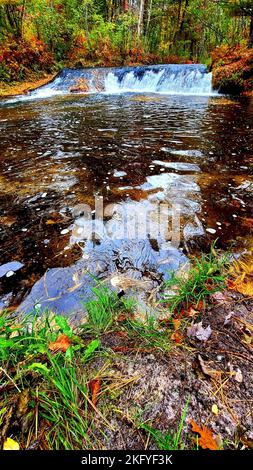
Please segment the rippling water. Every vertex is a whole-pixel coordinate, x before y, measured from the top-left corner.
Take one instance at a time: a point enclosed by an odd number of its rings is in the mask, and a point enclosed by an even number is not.
[[[0,265],[16,260],[25,265],[13,275],[0,277],[2,306],[10,303],[19,303],[39,278],[50,268],[69,266],[82,257],[89,259],[89,271],[92,264],[99,264],[99,274],[131,271],[136,278],[164,276],[168,270],[177,267],[190,250],[206,247],[217,238],[220,247],[244,247],[249,239],[253,224],[252,211],[253,181],[252,175],[253,161],[253,103],[248,99],[228,99],[223,97],[177,96],[129,93],[114,95],[101,94],[65,96],[36,101],[19,102],[7,106],[3,101],[0,110]],[[79,243],[78,235],[71,245],[71,226],[79,216],[73,216],[72,208],[83,202],[94,208],[94,195],[103,195],[105,203],[121,203],[121,214],[110,218],[111,230],[117,230],[124,214],[145,213],[148,205],[161,201],[169,202],[179,198],[182,210],[181,244],[170,260],[163,256],[164,240],[150,240],[142,246],[127,248],[117,241],[117,247],[108,242],[94,249],[89,242],[84,246]],[[131,218],[127,221],[131,227]]]

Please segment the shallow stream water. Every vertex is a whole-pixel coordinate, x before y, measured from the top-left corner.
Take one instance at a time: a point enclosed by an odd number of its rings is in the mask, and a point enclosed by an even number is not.
[[[207,249],[216,238],[219,247],[241,251],[248,248],[253,225],[252,203],[253,189],[253,101],[247,98],[235,99],[220,96],[174,95],[156,93],[124,93],[68,94],[37,100],[0,102],[0,308],[19,305],[28,294],[28,299],[23,305],[25,311],[46,297],[52,299],[46,306],[64,312],[74,310],[79,299],[85,299],[91,283],[82,277],[88,271],[100,278],[124,275],[137,281],[145,280],[148,290],[186,263],[189,253]],[[172,245],[170,239],[158,230],[135,236],[138,231],[138,214],[144,217],[160,203],[171,205],[176,202],[181,208],[179,240]],[[99,222],[97,227],[98,237],[95,242],[84,240],[89,230],[79,204],[86,204],[95,211],[95,196],[103,196],[105,208],[109,204],[116,204],[115,208],[106,212],[104,219],[107,223],[106,237],[103,233],[104,225]],[[29,296],[32,286],[46,274],[48,281],[38,284]],[[157,219],[151,217],[152,230],[156,227]]]

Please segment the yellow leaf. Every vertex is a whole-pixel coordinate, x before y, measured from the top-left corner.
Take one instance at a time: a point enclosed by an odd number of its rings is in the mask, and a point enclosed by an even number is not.
[[[215,403],[212,407],[212,412],[214,415],[218,415],[219,412],[218,407]]]
[[[228,281],[228,286],[230,290],[234,290],[244,295],[249,296],[253,296],[253,260],[252,255],[246,255],[233,263],[230,269],[230,275],[232,275],[233,279]]]
[[[4,443],[3,446],[3,450],[19,450],[20,448],[19,443],[10,438],[7,438]]]

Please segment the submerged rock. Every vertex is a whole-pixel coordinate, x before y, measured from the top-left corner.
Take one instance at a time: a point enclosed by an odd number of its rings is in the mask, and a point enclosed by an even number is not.
[[[71,267],[50,269],[34,286],[29,294],[19,307],[19,312],[26,313],[48,310],[64,315],[73,316],[75,320],[79,321],[86,316],[85,303],[95,296],[91,289],[97,284],[96,279],[102,280],[119,291],[123,288],[125,293],[143,292],[149,295],[152,289],[156,287],[163,276],[169,275],[173,271],[177,271],[181,265],[187,263],[187,259],[181,251],[171,246],[166,247],[160,252],[153,250],[149,240],[106,240],[96,245],[91,242],[87,242],[84,252],[84,258]],[[114,285],[110,281],[116,278],[121,281],[118,285]],[[123,282],[124,272],[129,282]]]
[[[14,273],[19,270],[24,266],[24,264],[18,261],[11,261],[13,262],[9,262],[0,266],[0,278],[4,277],[5,276],[9,277],[8,274],[11,273],[15,274]]]

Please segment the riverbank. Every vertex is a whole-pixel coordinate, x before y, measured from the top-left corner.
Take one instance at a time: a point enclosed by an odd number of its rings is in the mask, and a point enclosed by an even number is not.
[[[37,74],[31,77],[31,79],[23,81],[18,82],[6,83],[0,81],[0,98],[4,98],[11,97],[17,95],[26,94],[31,91],[39,87],[44,85],[49,82],[54,78],[56,74],[43,74],[39,78]]]
[[[89,317],[80,325],[74,326],[63,317],[48,313],[36,318],[21,319],[2,313],[0,318],[1,362],[0,378],[2,419],[0,428],[1,446],[25,449],[121,449],[126,450],[242,449],[253,448],[252,426],[252,337],[253,325],[252,314],[253,300],[239,292],[251,278],[239,275],[239,265],[228,268],[226,259],[209,254],[196,261],[188,275],[162,287],[161,294],[166,301],[155,305],[156,319],[141,317],[134,300],[118,296],[101,285],[96,289],[96,299],[85,304]],[[174,289],[175,295],[169,301],[167,289]]]
[[[219,90],[221,93],[238,95],[241,94],[248,96],[253,96],[253,49],[247,49],[239,46],[235,47],[228,47],[223,46],[215,50],[212,55],[212,64],[211,69],[213,73],[213,84],[214,88]]]

